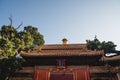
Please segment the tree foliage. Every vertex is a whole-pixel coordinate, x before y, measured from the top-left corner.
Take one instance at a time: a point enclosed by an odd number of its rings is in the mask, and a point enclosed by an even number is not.
[[[91,50],[104,50],[105,53],[111,52],[117,50],[115,49],[116,45],[111,41],[106,42],[104,41],[102,42],[98,41],[100,40],[95,37],[94,40],[89,41],[91,40],[86,41],[89,42],[87,44],[87,48]]]
[[[0,38],[0,59],[9,57],[10,56],[14,56],[15,54],[15,52],[12,46],[12,42],[3,38]]]
[[[31,47],[36,46],[40,46],[44,44],[44,40],[43,35],[42,35],[39,33],[37,28],[31,26],[27,26],[23,28],[25,29],[21,31],[18,31],[17,29],[10,25],[6,26],[7,25],[3,25],[1,28],[0,33],[0,44],[1,42],[0,49],[0,59],[2,55],[4,57],[6,58],[8,56],[14,55],[15,53],[21,50],[27,50],[27,52],[30,48]]]
[[[44,42],[43,35],[42,35],[39,33],[37,28],[30,26],[26,26],[28,27],[24,27],[24,31],[28,33],[30,33],[31,37],[32,35],[33,40],[33,44],[31,45],[35,45],[40,46],[44,44]]]
[[[20,70],[23,62],[23,59],[17,58],[14,56],[12,56],[8,58],[0,59],[0,80],[10,80],[10,79],[14,74],[15,71]]]
[[[38,31],[38,29],[32,26],[27,26],[23,28],[25,29],[20,31],[16,30],[23,24],[20,24],[16,29],[13,25],[12,27],[12,20],[10,17],[11,24],[9,25],[3,25],[0,30],[0,80],[9,80],[12,75],[13,75],[15,71],[20,69],[22,65],[23,61],[23,59],[16,58],[16,56],[21,50],[25,50],[27,51],[31,49],[32,46],[33,48],[33,44],[35,46],[40,46],[44,44],[43,34],[42,36]]]
[[[101,47],[101,42],[96,38],[93,40],[88,42],[87,48],[91,50],[101,50],[102,46]]]
[[[0,31],[0,36],[5,39],[8,40],[12,41],[15,37],[17,33],[17,31],[13,26],[7,25],[9,26],[3,25]]]
[[[106,42],[104,41],[100,44],[102,45],[102,49],[107,53],[107,52],[111,52],[116,51],[115,47],[117,46],[111,41]]]

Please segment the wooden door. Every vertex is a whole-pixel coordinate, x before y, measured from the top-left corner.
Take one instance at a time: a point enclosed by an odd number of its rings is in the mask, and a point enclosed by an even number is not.
[[[50,80],[73,80],[73,73],[71,72],[51,72],[50,75]]]

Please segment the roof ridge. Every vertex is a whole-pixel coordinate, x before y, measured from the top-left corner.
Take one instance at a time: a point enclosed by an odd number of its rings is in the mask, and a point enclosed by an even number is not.
[[[66,46],[62,44],[44,44],[46,45],[42,45],[45,46]],[[86,43],[79,44],[75,43],[76,44],[65,44],[68,45],[86,45]]]

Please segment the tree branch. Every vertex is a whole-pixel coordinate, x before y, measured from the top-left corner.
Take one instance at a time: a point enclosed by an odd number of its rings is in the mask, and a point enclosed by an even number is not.
[[[21,24],[15,29],[19,29],[20,27],[21,25],[22,27],[23,22],[21,22]]]
[[[12,26],[12,16],[9,17],[10,22],[10,26]]]

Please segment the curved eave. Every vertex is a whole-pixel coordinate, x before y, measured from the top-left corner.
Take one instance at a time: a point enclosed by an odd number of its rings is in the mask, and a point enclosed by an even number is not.
[[[61,53],[57,52],[59,53],[21,53],[21,56],[26,57],[50,57],[55,56],[53,57],[66,56],[101,56],[105,53],[101,52],[94,53],[90,52],[86,52],[76,53]]]
[[[102,59],[104,61],[120,61],[120,54],[119,56],[107,57],[103,56]]]

